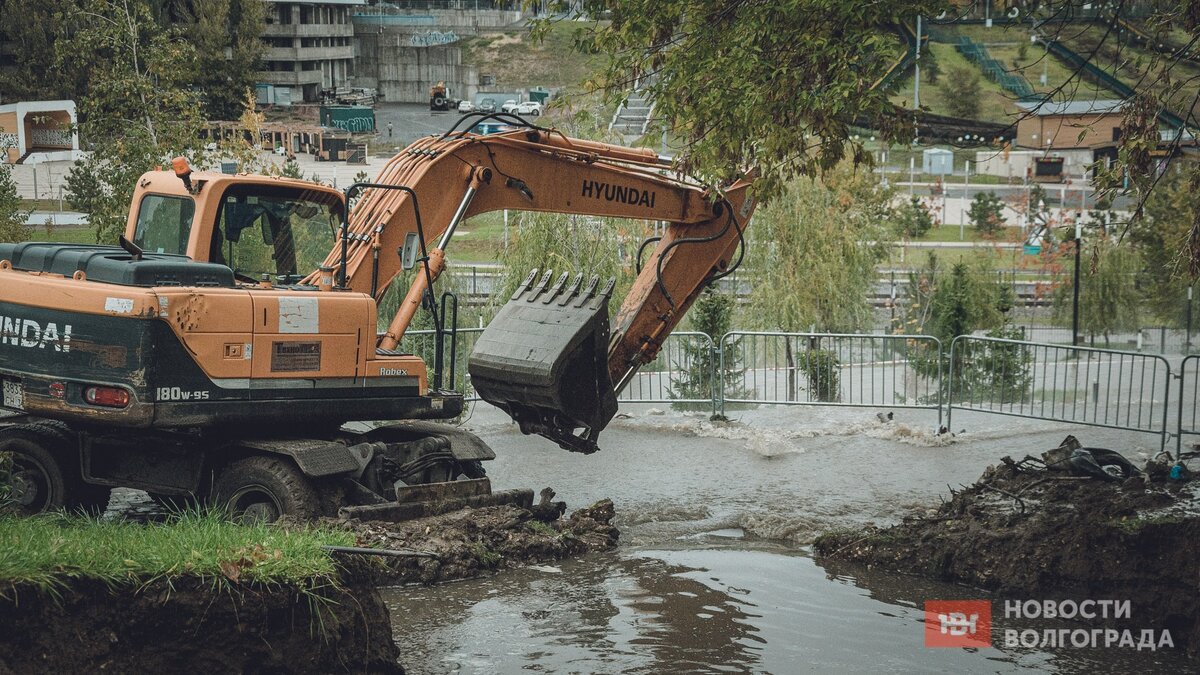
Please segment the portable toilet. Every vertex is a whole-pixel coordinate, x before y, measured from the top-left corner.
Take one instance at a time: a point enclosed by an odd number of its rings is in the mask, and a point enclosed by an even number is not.
[[[930,148],[923,151],[922,173],[933,175],[947,175],[953,173],[953,169],[954,161],[953,154],[950,150],[942,148]]]

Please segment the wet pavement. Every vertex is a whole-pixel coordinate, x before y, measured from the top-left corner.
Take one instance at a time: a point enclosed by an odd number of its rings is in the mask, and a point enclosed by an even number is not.
[[[874,410],[776,407],[743,412],[733,425],[713,425],[702,415],[656,414],[647,406],[622,406],[631,418],[618,420],[600,436],[601,451],[592,457],[570,454],[537,437],[523,437],[494,410],[479,405],[466,424],[492,444],[499,456],[488,470],[497,488],[552,485],[572,508],[606,496],[615,501],[623,540],[617,551],[552,566],[533,566],[483,579],[438,586],[384,590],[407,667],[421,673],[565,672],[929,672],[970,671],[1116,672],[1190,669],[1178,653],[1066,649],[928,649],[923,646],[923,600],[987,598],[983,591],[849,566],[823,567],[812,560],[808,544],[819,532],[869,521],[888,522],[925,510],[952,486],[976,480],[985,467],[1007,453],[1017,458],[1056,446],[1066,433],[1075,433],[1086,444],[1120,449],[1136,461],[1158,448],[1155,436],[980,415],[960,420],[974,432],[953,439],[935,436],[936,415],[922,411],[897,411],[893,422],[879,419]]]

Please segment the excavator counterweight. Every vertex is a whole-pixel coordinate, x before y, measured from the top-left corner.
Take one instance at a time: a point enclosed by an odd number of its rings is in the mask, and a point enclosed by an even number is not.
[[[609,323],[608,304],[616,281],[611,279],[602,284],[594,275],[585,285],[582,273],[570,281],[566,272],[551,284],[553,273],[548,271],[539,278],[537,269],[530,273],[478,339],[468,365],[473,386],[482,399],[506,411],[526,434],[539,434],[574,452],[591,453],[597,450],[596,436],[616,414],[617,401],[608,366]]]

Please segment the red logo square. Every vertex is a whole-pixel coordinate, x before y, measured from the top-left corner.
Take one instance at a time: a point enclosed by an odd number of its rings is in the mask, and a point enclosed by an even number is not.
[[[991,600],[927,600],[925,604],[924,629],[925,647],[932,648],[991,647]]]

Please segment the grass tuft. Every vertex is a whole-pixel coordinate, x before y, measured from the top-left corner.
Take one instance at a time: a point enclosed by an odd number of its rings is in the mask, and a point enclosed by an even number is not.
[[[62,514],[49,514],[26,518],[0,514],[0,584],[7,586],[26,584],[54,593],[72,579],[96,579],[112,587],[187,577],[209,579],[218,584],[243,581],[273,584],[290,584],[306,587],[335,583],[335,564],[321,545],[355,545],[352,533],[323,529],[285,530],[266,525],[238,525],[210,512],[186,511],[174,514],[163,522],[143,524]]]

